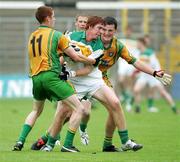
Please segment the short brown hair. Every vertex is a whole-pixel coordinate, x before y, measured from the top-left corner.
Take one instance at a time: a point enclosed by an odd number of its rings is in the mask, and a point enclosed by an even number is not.
[[[145,47],[146,45],[146,41],[145,43],[144,37],[140,37],[139,39],[138,37],[138,41],[144,45]]]
[[[92,16],[88,18],[88,21],[86,25],[86,31],[89,27],[93,27],[98,24],[103,24],[104,25],[105,24],[103,18],[101,17],[96,16]]]
[[[77,14],[76,17],[76,21],[78,21],[78,18],[81,17],[88,17],[86,18],[90,17],[88,16],[84,13],[80,14]]]
[[[38,8],[35,14],[36,18],[40,24],[44,22],[46,17],[51,16],[52,16],[53,12],[53,8],[46,6],[42,6]]]

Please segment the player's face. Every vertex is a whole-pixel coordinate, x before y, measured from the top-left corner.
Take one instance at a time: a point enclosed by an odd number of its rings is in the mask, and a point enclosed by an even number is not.
[[[113,37],[116,32],[115,26],[113,24],[111,25],[107,25],[103,26],[102,30],[101,31],[101,38],[103,42],[110,42],[111,41]]]
[[[99,36],[100,36],[102,28],[103,28],[103,25],[101,24],[96,24],[95,26],[90,28],[89,30],[91,31],[91,36],[94,40],[95,39]]]
[[[147,46],[150,46],[151,42],[151,39],[148,37],[144,37],[145,43],[146,41]]]
[[[55,23],[55,19],[56,21],[55,17],[54,12],[51,14],[53,15],[48,18],[49,24],[50,27],[54,27]]]
[[[77,19],[76,23],[75,24],[77,32],[78,31],[85,30],[88,19],[87,17],[79,16]]]
[[[144,46],[143,46],[142,42],[138,41],[137,42],[137,48],[141,51],[142,51]]]

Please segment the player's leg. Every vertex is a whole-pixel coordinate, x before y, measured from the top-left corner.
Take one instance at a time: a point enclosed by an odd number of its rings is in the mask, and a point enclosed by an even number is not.
[[[81,102],[85,108],[86,111],[83,116],[81,121],[79,130],[81,139],[81,141],[84,145],[88,145],[89,143],[89,137],[87,133],[87,128],[86,130],[88,122],[90,118],[91,108],[91,102],[88,100],[82,100]]]
[[[57,108],[54,116],[54,122],[60,123],[60,124],[59,128],[61,132],[62,124],[62,122],[64,126],[65,122],[65,120],[66,122],[68,118],[69,119],[72,113],[72,109],[71,109],[65,104],[63,104],[60,100],[57,104]],[[50,132],[52,128],[52,123],[44,135],[41,136],[37,141],[32,144],[31,149],[34,150],[39,150],[47,143],[49,135],[49,131]],[[59,141],[60,135],[60,134],[59,134],[55,137],[57,141],[58,139]]]
[[[136,114],[137,112],[138,114],[141,110],[140,104],[141,100],[141,92],[145,86],[146,85],[146,81],[145,78],[141,78],[143,77],[139,78],[138,79],[135,83],[133,90],[134,94],[135,109]]]
[[[120,91],[121,93],[120,98],[121,102],[124,102],[122,103],[126,102],[127,98],[128,98],[127,87],[127,69],[128,69],[127,65],[130,66],[123,60],[119,60],[118,63],[118,67],[117,71],[118,75],[118,83],[117,81],[119,88],[120,86]],[[119,90],[118,93],[115,89],[116,94],[120,95],[119,94]]]
[[[43,78],[42,74],[38,74],[40,75],[35,76],[32,78],[33,84],[33,98],[34,96],[33,107],[31,113],[27,116],[21,132],[17,143],[16,144],[13,149],[15,151],[19,151],[21,150],[26,139],[26,138],[31,130],[35,123],[37,118],[38,118],[42,111],[44,107],[44,104],[46,97],[44,89],[41,83],[41,79],[43,79]]]
[[[79,127],[80,122],[82,115],[84,111],[84,107],[83,106],[78,99],[76,95],[74,95],[75,91],[71,84],[70,83],[66,81],[60,80],[58,74],[53,72],[45,72],[47,73],[43,73],[43,78],[42,83],[43,81],[43,87],[45,90],[48,99],[51,100],[57,101],[61,101],[69,106],[74,109],[73,114],[71,117],[70,122],[70,124],[66,139],[65,140],[65,145],[68,147],[72,147],[72,145],[76,129]],[[57,123],[55,120],[52,125],[51,131],[49,133],[48,141],[46,147],[43,147],[42,150],[47,151],[51,151],[54,146],[55,140],[56,142],[56,137],[59,132],[60,128],[58,127],[60,127],[62,123]],[[73,152],[75,150],[74,148]]]
[[[40,101],[34,100],[33,104],[33,108],[32,110],[28,115],[25,120],[25,122],[22,128],[22,130],[20,134],[19,138],[17,142],[13,148],[13,151],[21,151],[22,148],[28,135],[29,134],[37,119],[41,113],[43,109],[44,105],[44,102],[46,101]]]
[[[157,87],[160,93],[165,99],[169,104],[171,107],[173,112],[176,113],[177,113],[177,110],[176,105],[172,97],[167,91],[163,85],[159,84],[155,87]]]
[[[78,152],[79,150],[74,147],[73,144],[73,140],[77,129],[79,128],[82,117],[85,113],[86,111],[84,107],[81,103],[77,97],[77,96],[74,95],[62,101],[72,108],[73,108],[73,111],[69,121],[69,127],[66,136],[64,144],[61,150],[63,152]],[[55,138],[55,135],[57,135],[58,131],[57,132],[58,126],[56,127],[53,126],[54,129],[51,132],[51,136],[52,134]]]
[[[127,96],[125,108],[129,113],[132,109],[132,105],[134,101],[133,90],[133,84],[135,79],[132,75],[129,75],[128,77],[127,75],[126,86],[127,84],[126,91]]]
[[[118,129],[118,133],[121,140],[122,145],[122,149],[123,151],[130,150],[130,149],[136,151],[142,148],[142,145],[134,143],[133,141],[129,140],[128,133],[128,131],[126,127],[126,123],[124,113],[120,103],[119,100],[115,94],[116,93],[112,90],[113,89],[106,86],[103,86],[93,94],[93,97],[100,101],[107,109],[108,111],[112,113],[112,116],[115,124]]]
[[[81,119],[84,112],[85,111],[83,106],[76,96],[77,95],[73,95],[69,97],[63,100],[62,99],[62,103],[68,105],[68,107],[69,107],[73,108],[73,112],[70,118],[68,131],[67,132],[64,144],[61,150],[63,152],[76,152],[80,151],[73,146],[73,142],[76,131],[80,124]],[[64,121],[63,120],[60,124],[58,121],[60,120],[54,120],[50,131],[49,134],[48,141],[46,145],[41,149],[44,151],[51,151],[53,148],[55,144],[56,138],[55,138],[59,132],[62,126]],[[59,116],[56,117],[59,118],[64,114],[59,113]]]
[[[120,151],[112,144],[112,140],[115,129],[116,128],[113,117],[111,112],[109,112],[108,118],[106,122],[105,132],[105,136],[103,146],[103,152],[115,152]]]
[[[147,98],[148,96],[147,101],[148,112],[152,112],[155,113],[159,111],[158,108],[157,109],[154,105],[154,98],[156,87],[152,86],[151,85],[148,89],[148,94]]]

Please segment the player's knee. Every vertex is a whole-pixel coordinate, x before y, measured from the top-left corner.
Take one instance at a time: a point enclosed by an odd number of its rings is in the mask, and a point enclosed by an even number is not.
[[[85,107],[81,104],[82,105],[79,105],[77,109],[74,111],[77,111],[80,115],[84,116],[82,115],[86,115],[86,111]]]
[[[38,117],[41,115],[42,111],[41,109],[36,109],[38,110],[33,110],[35,116]]]
[[[119,99],[117,98],[113,100],[111,104],[112,106],[112,110],[115,111],[116,111],[120,108],[121,108]]]
[[[87,116],[89,116],[91,112],[91,107],[88,107],[84,106],[84,114],[82,115]]]

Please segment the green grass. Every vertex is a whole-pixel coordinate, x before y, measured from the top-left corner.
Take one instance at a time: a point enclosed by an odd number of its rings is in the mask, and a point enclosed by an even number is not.
[[[137,152],[105,153],[101,152],[104,135],[104,128],[107,115],[106,110],[98,103],[97,108],[92,111],[91,119],[88,127],[88,131],[90,138],[90,146],[81,146],[79,135],[77,132],[74,143],[81,151],[80,153],[60,153],[60,147],[57,147],[50,153],[38,151],[31,151],[30,148],[31,144],[39,137],[43,134],[51,122],[55,111],[52,104],[47,101],[44,111],[29,135],[23,150],[20,152],[12,152],[11,149],[17,139],[25,118],[27,114],[31,111],[32,103],[32,99],[0,99],[0,162],[180,162],[180,116],[173,114],[166,103],[160,100],[155,103],[160,109],[160,113],[148,113],[144,105],[144,108],[141,114],[126,113],[126,116],[130,139],[133,138],[144,145],[143,149]],[[116,146],[120,147],[120,141],[116,131],[113,142]],[[62,133],[62,142],[64,139],[67,127],[67,126],[64,126]],[[177,101],[178,105],[180,105],[180,101]]]

